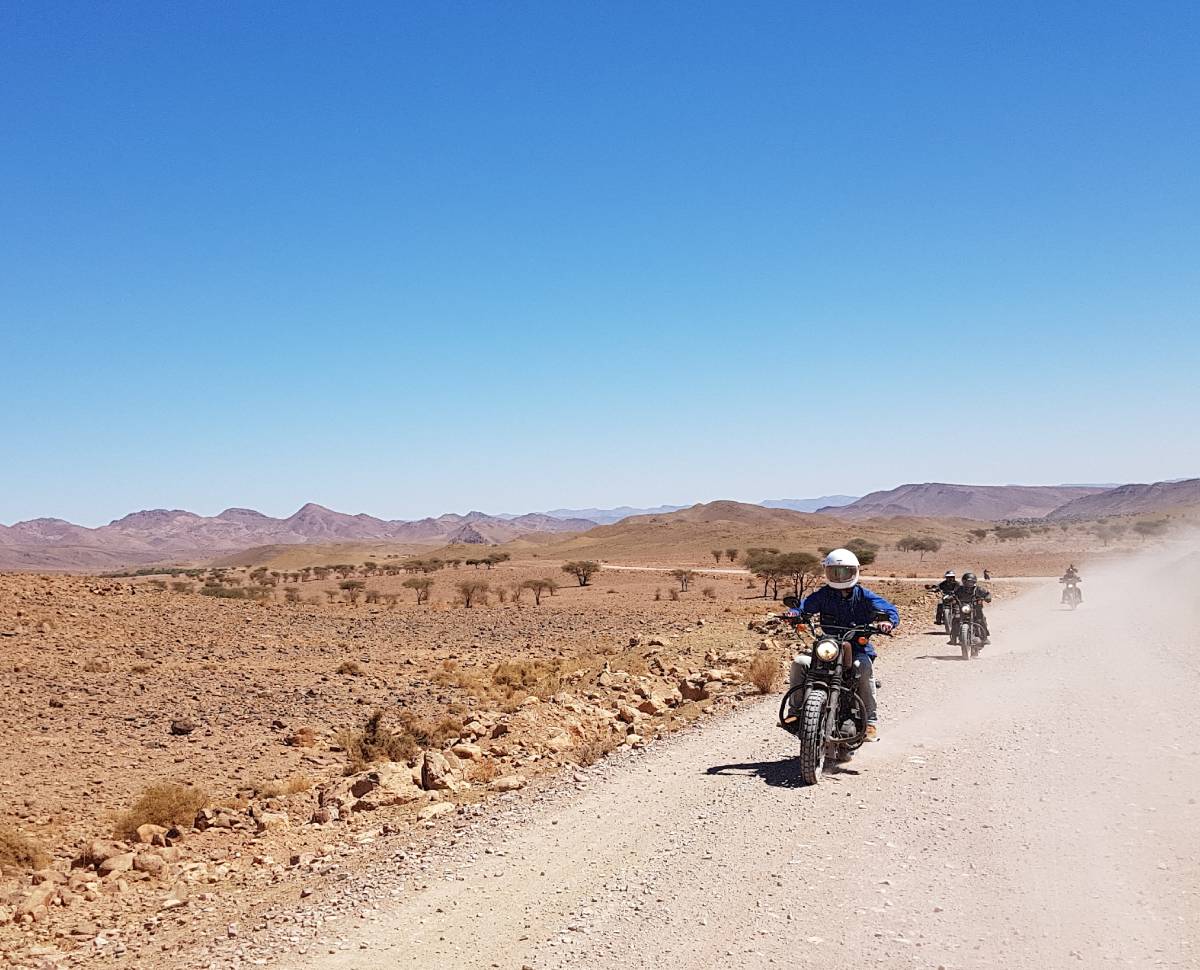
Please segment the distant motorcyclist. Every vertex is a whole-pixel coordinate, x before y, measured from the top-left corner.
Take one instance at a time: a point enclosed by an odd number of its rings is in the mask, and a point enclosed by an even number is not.
[[[1081,581],[1081,577],[1077,569],[1073,564],[1069,564],[1063,577],[1060,578],[1059,582],[1065,585],[1062,593],[1061,602],[1068,603],[1068,589],[1072,586],[1076,587],[1077,602],[1082,602],[1082,591],[1078,589],[1078,585]]]
[[[984,581],[990,581],[992,577],[989,569],[985,568],[984,571]]]
[[[943,580],[937,584],[926,584],[925,589],[931,591],[937,591],[942,594],[937,603],[934,623],[941,626],[944,622],[944,597],[951,595],[958,586],[954,571],[949,570],[945,572]]]
[[[972,604],[974,611],[974,616],[983,632],[983,640],[982,645],[990,644],[990,632],[982,604],[991,602],[992,595],[989,591],[978,585],[977,576],[972,572],[968,571],[963,574],[962,579],[953,592],[954,599],[961,605]],[[952,645],[960,643],[960,621],[952,627],[950,643]]]
[[[899,613],[895,606],[879,595],[859,585],[860,564],[855,554],[847,549],[834,549],[822,560],[827,584],[813,592],[788,613],[792,616],[806,621],[814,615],[819,615],[821,629],[837,633],[858,626],[873,624],[884,633],[889,632],[899,624]],[[873,666],[876,653],[869,641],[864,645],[854,644],[853,649],[854,661],[859,665],[858,690],[866,718],[865,741],[878,741],[878,724],[875,677]],[[795,687],[804,673],[794,663],[789,686]]]

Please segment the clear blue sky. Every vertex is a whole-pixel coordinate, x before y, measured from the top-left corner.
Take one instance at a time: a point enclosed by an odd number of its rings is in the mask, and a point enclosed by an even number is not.
[[[159,3],[41,3],[0,7],[0,397],[6,470],[0,483],[0,523],[45,514],[96,525],[136,508],[166,506],[211,513],[233,504],[286,515],[304,501],[405,519],[429,513],[855,493],[908,481],[1027,482],[1152,480],[1200,473],[1200,14],[1194,3]]]

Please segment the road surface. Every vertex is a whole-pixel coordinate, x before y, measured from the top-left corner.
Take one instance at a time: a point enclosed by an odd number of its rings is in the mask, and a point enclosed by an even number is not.
[[[288,958],[297,970],[533,968],[540,969],[778,967],[1039,970],[1200,966],[1200,726],[1194,694],[1200,680],[1195,585],[1181,587],[1183,613],[1168,608],[1173,592],[1129,569],[1126,575],[1084,577],[1085,604],[1073,614],[1059,607],[1057,583],[1040,586],[992,610],[994,642],[977,662],[962,662],[941,636],[920,634],[887,646],[880,664],[882,739],[813,789],[796,785],[795,741],[774,727],[774,701],[755,704],[604,770],[602,780],[530,807],[517,818],[467,839],[455,851],[452,874],[398,900],[341,950]]]

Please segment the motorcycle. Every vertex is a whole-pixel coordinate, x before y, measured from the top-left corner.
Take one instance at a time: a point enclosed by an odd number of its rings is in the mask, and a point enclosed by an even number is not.
[[[1062,602],[1068,605],[1071,610],[1075,610],[1082,601],[1082,594],[1079,588],[1077,580],[1064,580],[1066,585],[1062,595]]]
[[[953,613],[951,633],[951,643],[958,642],[962,652],[962,659],[969,660],[976,658],[982,648],[985,638],[983,625],[978,615],[979,605],[974,603],[963,603],[953,597]]]
[[[872,624],[845,628],[816,629],[809,621],[800,620],[814,639],[807,653],[796,654],[795,661],[806,669],[805,678],[785,693],[779,711],[780,723],[801,742],[800,775],[805,784],[817,784],[827,761],[847,761],[864,742],[867,723],[864,709],[857,689],[861,668],[853,656],[854,646],[866,647],[872,635],[884,633]],[[877,619],[887,619],[881,613]]]
[[[940,623],[944,626],[947,636],[951,634],[952,623],[951,619],[952,613],[952,606],[954,598],[952,593],[945,592],[941,592],[937,585],[926,585],[925,590],[940,592],[940,604],[935,617],[935,623],[939,622],[936,617],[941,616]]]

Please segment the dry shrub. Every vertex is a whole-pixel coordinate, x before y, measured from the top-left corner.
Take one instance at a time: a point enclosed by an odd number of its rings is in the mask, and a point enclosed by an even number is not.
[[[356,677],[363,676],[364,671],[360,664],[352,660],[345,660],[334,670],[335,674],[352,676]]]
[[[708,600],[717,600],[717,592],[715,587],[710,585],[703,588],[702,591],[702,596]]]
[[[413,738],[405,733],[395,733],[383,725],[384,712],[378,710],[369,717],[361,730],[346,729],[337,735],[337,743],[346,751],[348,760],[347,774],[354,774],[365,770],[371,764],[383,761],[400,761],[415,757],[419,748]]]
[[[679,601],[680,597],[679,589],[671,588],[668,592],[669,599],[673,602]]]
[[[44,869],[50,865],[52,859],[37,842],[8,826],[0,825],[0,866],[7,868],[14,868],[25,871]]]
[[[610,667],[616,671],[623,671],[633,676],[647,676],[651,672],[645,657],[636,653],[629,653],[611,662]]]
[[[384,712],[377,711],[367,719],[362,730],[344,730],[337,735],[337,744],[346,750],[348,760],[347,775],[364,771],[370,764],[386,761],[407,761],[415,758],[422,748],[443,746],[462,735],[463,724],[449,714],[432,723],[421,719],[406,710],[396,717],[397,725],[395,731],[383,725]]]
[[[175,581],[170,584],[171,589],[177,593],[193,593],[197,585],[194,582],[182,581]]]
[[[107,673],[111,671],[111,664],[106,660],[96,657],[91,657],[84,663],[82,668],[85,673]]]
[[[752,660],[747,675],[750,681],[761,694],[771,693],[774,689],[780,676],[780,667],[776,658],[761,653]]]
[[[117,838],[131,840],[136,837],[136,831],[139,826],[149,823],[166,827],[191,825],[197,813],[210,803],[206,792],[198,788],[173,782],[162,782],[147,787],[133,807],[118,819],[114,834]]]
[[[285,780],[272,780],[261,783],[255,786],[255,796],[263,798],[272,798],[296,794],[310,790],[315,784],[314,780],[308,775],[302,773]]]
[[[140,675],[149,674],[153,668],[151,664],[143,663],[133,665],[130,669],[130,673]]]

